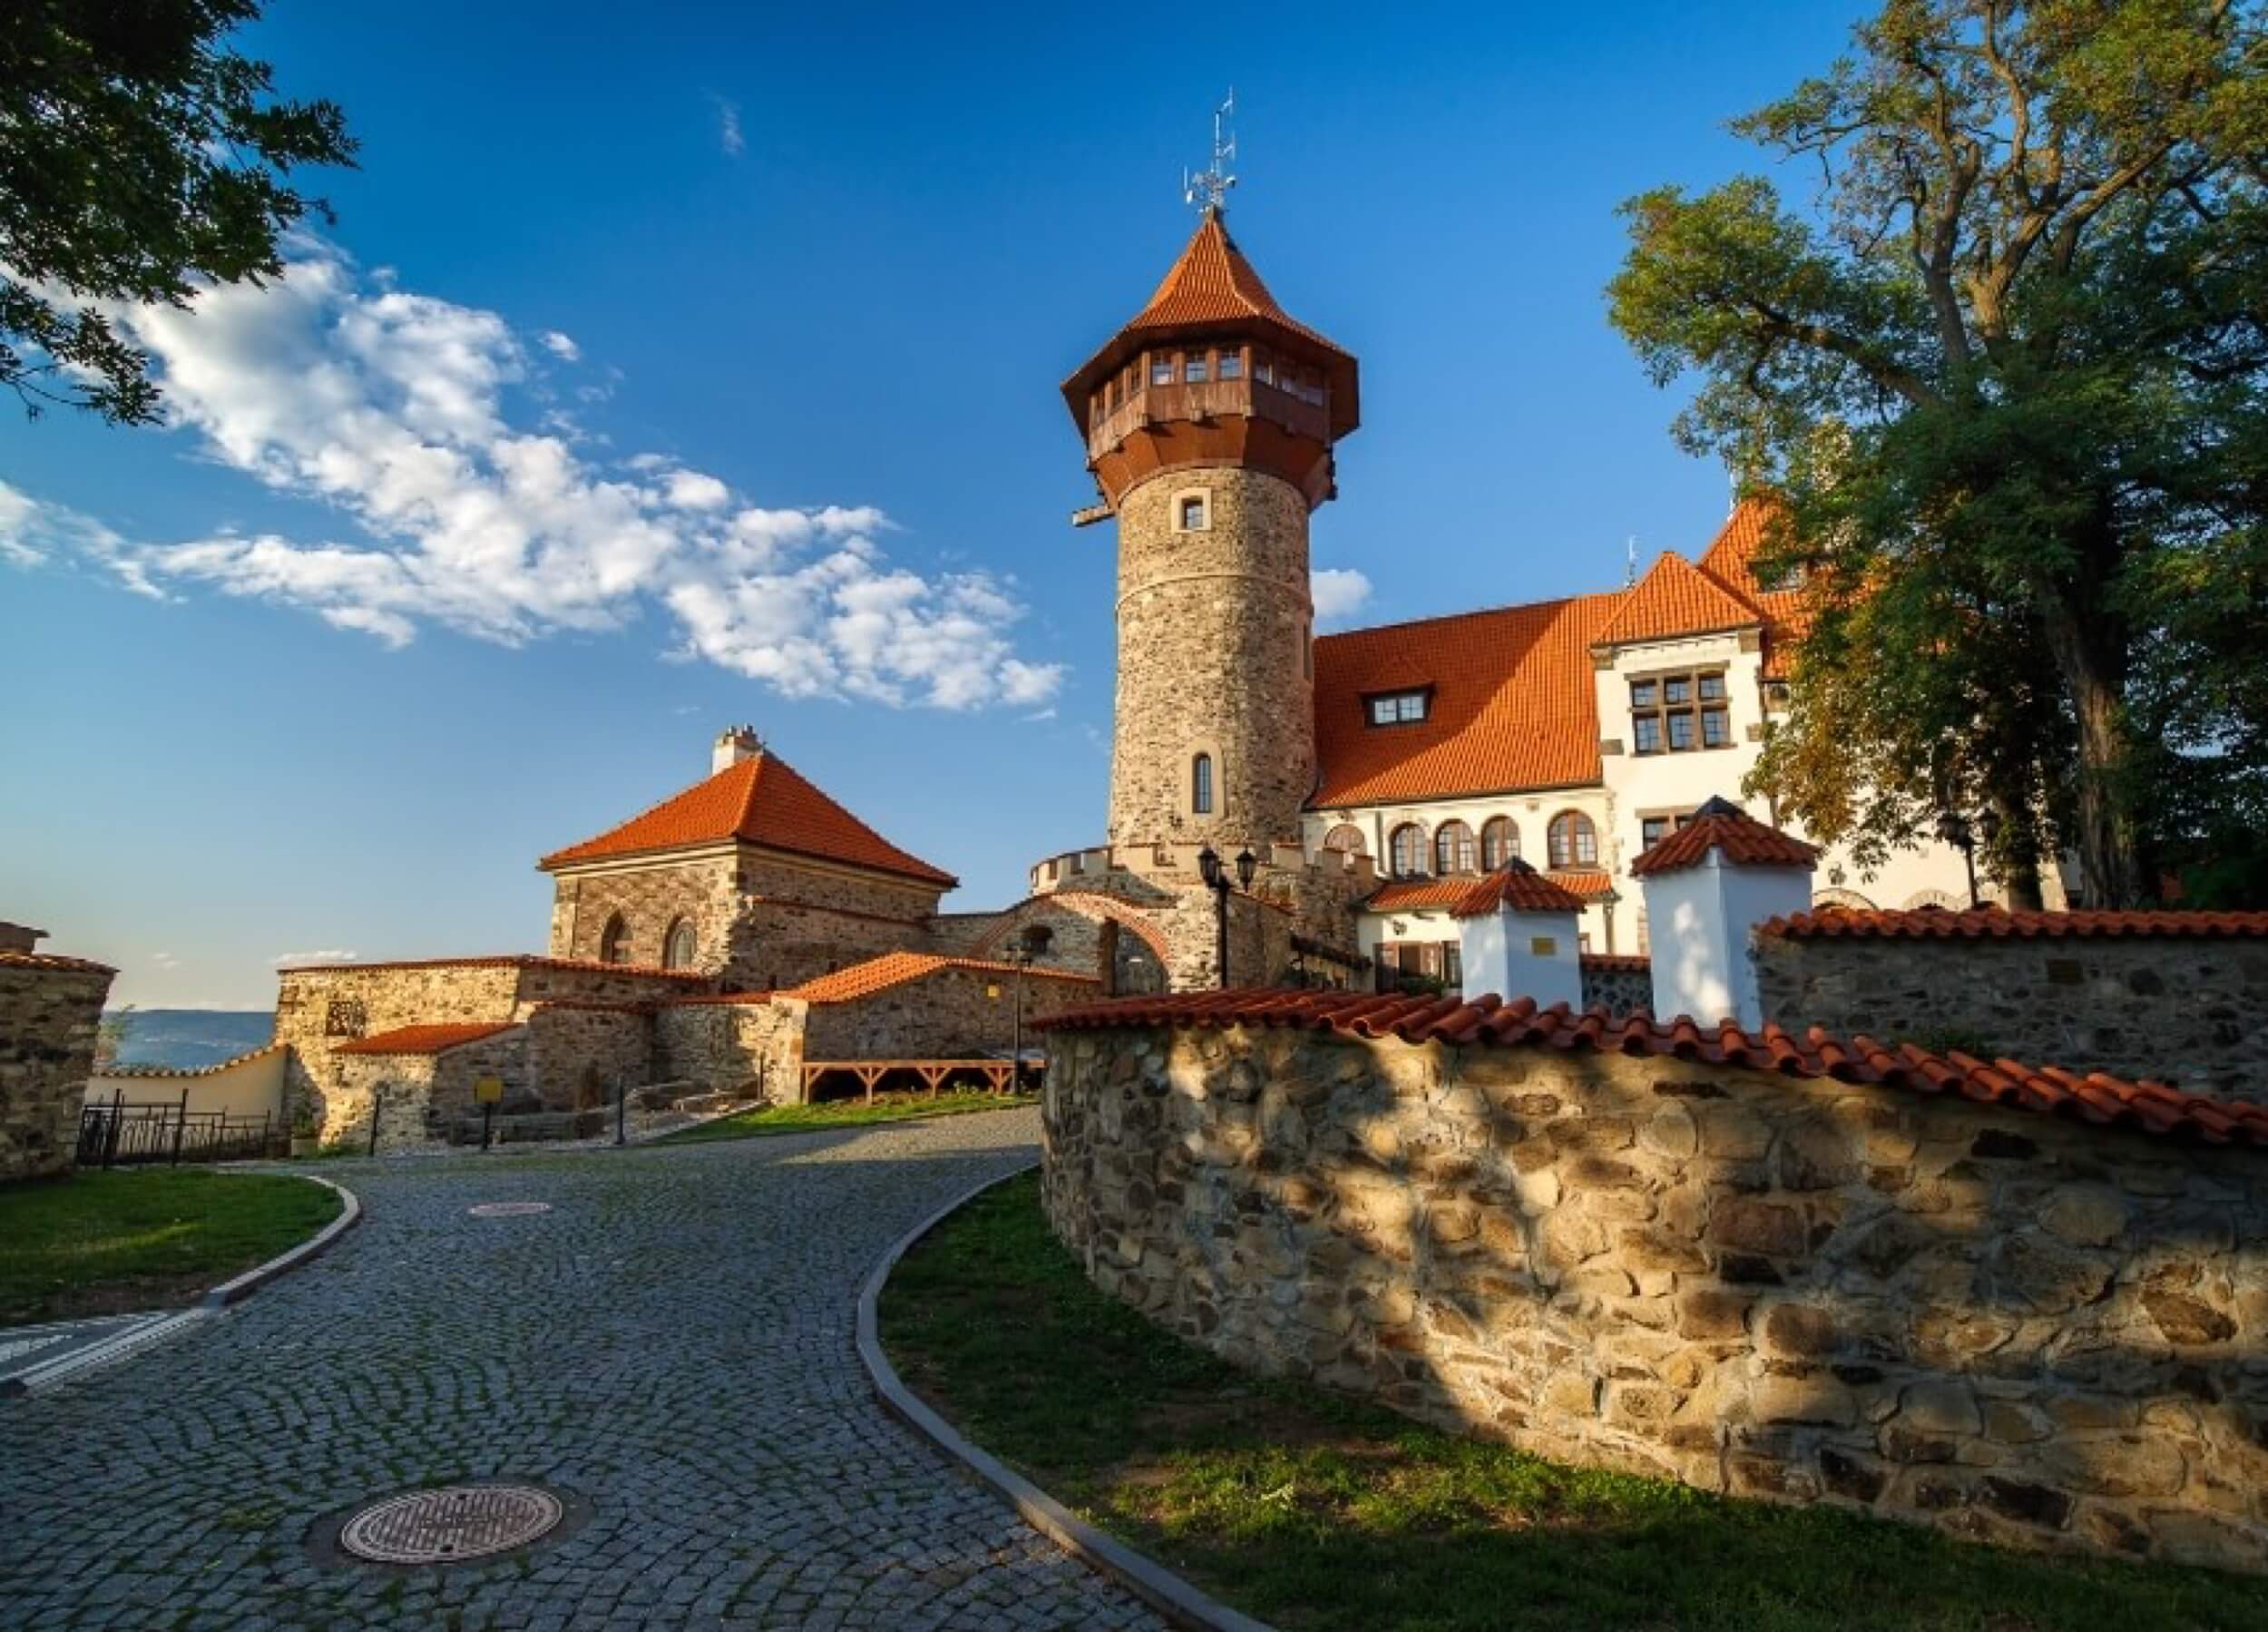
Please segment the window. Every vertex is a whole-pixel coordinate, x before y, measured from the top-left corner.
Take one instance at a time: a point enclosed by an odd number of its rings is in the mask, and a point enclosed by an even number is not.
[[[1332,827],[1325,836],[1324,846],[1326,850],[1344,855],[1363,855],[1365,849],[1365,842],[1361,828],[1352,824],[1342,823]]]
[[[1566,811],[1552,818],[1547,830],[1549,865],[1554,868],[1593,867],[1598,865],[1597,836],[1595,826],[1588,816],[1578,811]]]
[[[599,942],[599,962],[611,963],[628,963],[629,941],[628,928],[622,914],[618,912],[611,915],[607,921]]]
[[[1424,846],[1422,830],[1416,824],[1404,824],[1393,829],[1389,840],[1390,869],[1395,877],[1413,877],[1422,875]]]
[[[1211,815],[1214,809],[1213,761],[1209,754],[1199,754],[1193,759],[1192,778],[1192,809],[1196,815]]]
[[[1217,377],[1223,381],[1237,380],[1243,377],[1242,357],[1238,352],[1232,350],[1223,350],[1218,357]]]
[[[1207,352],[1192,351],[1182,353],[1184,382],[1189,384],[1205,383],[1208,378],[1208,359]]]
[[[1177,502],[1178,528],[1182,531],[1203,531],[1208,528],[1207,497],[1202,494],[1188,494],[1180,497]]]
[[[1255,377],[1261,383],[1274,385],[1277,381],[1274,362],[1269,354],[1256,349],[1254,359]]]
[[[1483,869],[1491,872],[1501,869],[1520,855],[1518,831],[1509,818],[1499,816],[1485,822],[1481,832],[1481,863]]]
[[[1422,690],[1374,695],[1366,699],[1369,724],[1378,726],[1422,721],[1427,717],[1430,694]]]
[[[366,1031],[367,1019],[364,1002],[357,999],[333,998],[327,1003],[325,1036],[359,1038]]]
[[[1674,831],[1674,819],[1667,816],[1647,816],[1641,819],[1641,851],[1649,850]]]
[[[670,925],[664,941],[663,967],[670,969],[690,969],[695,962],[697,941],[695,930],[689,920],[680,917]]]
[[[1461,950],[1460,943],[1449,943],[1442,946],[1442,979],[1446,986],[1461,990],[1462,985]]]
[[[1476,871],[1476,849],[1474,835],[1471,827],[1461,821],[1451,821],[1438,829],[1434,840],[1435,870],[1437,874],[1469,874]]]
[[[1633,751],[1639,756],[1731,746],[1726,676],[1720,670],[1634,679],[1630,683]]]

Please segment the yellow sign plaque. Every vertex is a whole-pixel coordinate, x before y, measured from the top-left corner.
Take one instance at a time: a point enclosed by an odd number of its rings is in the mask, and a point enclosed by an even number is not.
[[[503,1085],[500,1078],[493,1074],[477,1079],[474,1086],[474,1095],[475,1102],[486,1104],[499,1102],[503,1096]]]

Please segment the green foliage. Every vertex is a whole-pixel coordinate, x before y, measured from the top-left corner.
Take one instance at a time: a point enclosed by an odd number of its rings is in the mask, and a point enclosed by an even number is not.
[[[1727,1500],[1667,1481],[1555,1464],[1505,1447],[1459,1439],[1304,1384],[1253,1378],[1166,1333],[1093,1286],[1044,1224],[1034,1175],[987,1191],[911,1250],[893,1273],[880,1305],[882,1339],[900,1373],[979,1444],[1024,1471],[1042,1488],[1231,1605],[1283,1627],[1353,1632],[1491,1632],[1508,1626],[1565,1632],[1645,1627],[1758,1632],[1889,1632],[1895,1627],[1973,1632],[2246,1627],[2268,1618],[2268,1582],[2203,1572],[2014,1555],[1840,1510]]]
[[[256,281],[281,271],[277,239],[311,210],[328,220],[327,207],[287,185],[288,171],[303,164],[350,164],[356,148],[334,103],[275,100],[269,65],[226,48],[222,36],[260,15],[259,0],[0,0],[0,382],[15,389],[32,414],[52,401],[91,410],[115,423],[152,423],[161,397],[143,355],[117,331],[106,308],[121,303],[185,305],[201,283]]]
[[[341,1208],[336,1191],[293,1177],[167,1168],[79,1173],[70,1178],[0,1187],[0,1326],[73,1315],[166,1307],[288,1249],[326,1226]]]
[[[1661,384],[1697,371],[1698,390],[1676,426],[1687,447],[1715,450],[1785,504],[1770,565],[1799,573],[1813,629],[1797,662],[1792,707],[1755,783],[1823,836],[1878,860],[1944,807],[2002,817],[1996,865],[2011,875],[2074,843],[2092,902],[2118,904],[2149,893],[2158,854],[2268,814],[2268,689],[2255,657],[2268,638],[2268,50],[2260,0],[1894,0],[1856,31],[1854,54],[1734,128],[1822,179],[1811,209],[1791,209],[1769,181],[1745,177],[1698,195],[1660,188],[1626,204],[1633,248],[1609,290],[1613,318]]]

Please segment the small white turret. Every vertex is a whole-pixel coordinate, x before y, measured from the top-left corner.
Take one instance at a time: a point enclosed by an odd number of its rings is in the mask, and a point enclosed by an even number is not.
[[[1641,881],[1652,970],[1654,1013],[1662,1020],[1684,1014],[1707,1025],[1729,1019],[1751,1031],[1761,1029],[1763,1017],[1751,943],[1753,928],[1771,917],[1808,910],[1817,850],[1807,843],[1755,820],[1726,799],[1712,796],[1684,825],[1635,859],[1629,871]]]
[[[1541,1009],[1563,1002],[1578,1011],[1583,1007],[1579,945],[1580,899],[1536,872],[1530,865],[1514,856],[1503,869],[1481,879],[1452,908],[1459,933],[1463,991],[1468,999],[1489,992],[1510,1000],[1527,996]]]

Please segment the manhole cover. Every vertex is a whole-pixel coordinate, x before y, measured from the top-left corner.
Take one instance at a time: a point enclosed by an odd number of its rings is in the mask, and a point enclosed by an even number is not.
[[[339,1548],[358,1558],[377,1562],[412,1565],[450,1562],[507,1551],[544,1535],[559,1524],[564,1510],[560,1500],[543,1490],[520,1484],[454,1487],[416,1492],[385,1500],[350,1517],[338,1535]]]
[[[530,1201],[478,1204],[468,1207],[469,1214],[477,1217],[513,1217],[543,1213],[552,1210],[550,1204]]]

